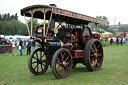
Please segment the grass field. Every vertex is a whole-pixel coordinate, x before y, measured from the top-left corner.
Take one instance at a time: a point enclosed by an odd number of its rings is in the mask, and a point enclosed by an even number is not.
[[[102,70],[93,72],[88,72],[88,71],[84,65],[80,64],[77,65],[71,72],[69,76],[63,79],[56,79],[52,73],[52,71],[50,67],[45,74],[39,76],[35,76],[32,74],[30,72],[28,68],[28,55],[27,57],[25,50],[23,56],[18,56],[20,55],[14,56],[4,55],[0,55],[0,85],[128,85],[128,41],[127,44],[123,44],[123,46],[119,45],[110,45],[106,47],[104,47],[104,60],[102,68]]]

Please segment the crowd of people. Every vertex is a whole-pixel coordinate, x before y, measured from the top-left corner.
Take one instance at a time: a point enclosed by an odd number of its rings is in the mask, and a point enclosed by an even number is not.
[[[26,54],[29,55],[31,54],[31,48],[32,46],[32,51],[36,50],[35,49],[36,43],[34,42],[30,39],[26,41],[21,39],[22,38],[19,38],[19,42],[18,45],[16,41],[14,44],[14,47],[13,46],[12,42],[10,40],[0,39],[0,50],[1,48],[0,53],[4,54],[2,53],[6,54],[7,50],[10,52],[7,53],[12,54],[13,52],[13,48],[16,48],[15,49],[15,50],[19,50],[20,52],[20,56],[24,55],[23,54],[23,49],[26,50]],[[27,47],[27,51],[26,49]],[[9,49],[7,49],[7,48],[8,48]],[[24,54],[25,54],[25,53],[24,52]]]
[[[34,42],[30,39],[26,41],[25,40],[23,41],[22,42],[21,38],[19,38],[19,44],[20,56],[24,55],[23,54],[22,49],[25,49],[25,51],[27,46],[27,50],[26,54],[29,55],[31,54],[31,46],[33,51],[35,50],[36,43]]]
[[[20,37],[19,39],[19,43],[18,45],[16,41],[15,44],[15,50],[19,49],[20,53],[20,56],[24,55],[23,54],[23,50],[22,52],[23,49],[26,50],[26,54],[29,55],[31,54],[31,48],[34,52],[36,44],[35,42],[34,42],[30,39],[26,40],[28,41],[22,40]],[[10,50],[9,54],[12,54],[13,52],[13,46],[11,45],[13,45],[11,41],[7,40],[5,40],[1,39],[0,41],[0,45],[8,45],[9,46],[9,50]],[[116,44],[119,45],[119,44],[123,45],[124,41],[123,42],[123,37],[120,38],[116,37]],[[105,38],[104,42],[102,39],[102,44],[106,46],[107,46],[107,43],[105,42],[108,42],[108,38]],[[114,42],[113,38],[112,37],[109,41],[109,42],[111,46]],[[98,34],[94,36],[95,39],[99,39],[100,41],[100,38]],[[26,49],[27,47],[27,51]]]
[[[13,48],[12,43],[8,40],[6,40],[2,38],[1,40],[0,38],[0,54],[6,54],[7,53],[12,54],[13,52]]]
[[[120,38],[120,41],[118,37],[116,37],[116,44],[119,45],[119,42],[122,46],[123,44],[123,37]],[[110,43],[112,46],[113,42],[113,38],[110,39]]]

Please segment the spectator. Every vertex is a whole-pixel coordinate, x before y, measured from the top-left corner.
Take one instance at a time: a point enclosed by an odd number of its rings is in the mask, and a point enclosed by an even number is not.
[[[0,40],[0,45],[4,44],[3,43],[1,37]]]
[[[17,50],[17,42],[15,42],[15,50]]]
[[[113,43],[113,39],[111,37],[110,42],[111,46]]]
[[[123,44],[123,37],[121,37],[121,41],[120,42],[122,46]]]
[[[95,36],[95,40],[96,39],[100,40],[100,37],[97,33]]]
[[[31,40],[26,40],[28,41],[27,48],[27,55],[30,55],[31,51],[31,48],[32,44]]]
[[[24,39],[23,44],[25,50],[26,48],[26,41]]]
[[[102,41],[103,46],[106,46],[106,43],[104,38]]]
[[[8,39],[7,42],[9,46],[9,50],[10,50],[9,54],[12,54],[13,46],[12,48],[12,44]]]
[[[19,38],[19,44],[20,56],[24,55],[23,54],[22,52],[22,48],[23,40],[22,42],[21,38]]]
[[[34,42],[32,42],[33,52],[35,49],[35,47],[36,43]]]
[[[108,46],[108,38],[106,36],[105,41],[106,44],[104,45]]]
[[[119,44],[119,40],[117,36],[116,42],[117,46]]]

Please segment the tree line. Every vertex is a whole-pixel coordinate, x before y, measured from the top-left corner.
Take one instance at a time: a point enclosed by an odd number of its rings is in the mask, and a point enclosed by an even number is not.
[[[13,15],[9,15],[11,14],[9,13],[5,14],[0,14],[0,31],[1,29],[0,34],[5,35],[18,35],[16,34],[21,35],[28,35],[28,31],[25,24],[21,22],[18,20],[18,16],[17,13]],[[37,26],[39,26],[39,24],[37,20],[38,19],[33,19],[33,34],[34,34]],[[90,25],[89,23],[89,27],[90,27],[92,31],[95,31],[96,26],[95,28],[95,23],[91,23]],[[99,32],[103,32],[99,29],[101,28],[102,30],[104,26],[102,24],[98,24],[98,28],[97,31]],[[105,19],[103,20],[108,20],[108,18],[104,16],[98,16],[95,18]],[[109,27],[110,26],[105,26],[104,30],[111,32],[113,32],[113,31],[108,29]],[[31,24],[31,19],[30,19],[28,20],[27,21],[29,27],[29,31],[30,30]]]
[[[18,35],[16,34],[21,35],[28,35],[28,31],[26,25],[18,20],[18,16],[17,13],[13,15],[10,15],[10,13],[5,13],[7,14],[0,14],[0,35]],[[105,26],[101,24],[98,24],[97,31],[100,33],[104,31],[105,30],[106,31],[108,31],[114,33],[114,31],[110,29],[109,30],[109,25],[108,25],[104,27]],[[36,27],[40,25],[41,24],[39,24],[37,19],[33,19],[33,35],[35,33]],[[93,32],[94,30],[95,32],[96,28],[95,23],[91,23],[90,25],[89,23],[89,26]],[[108,18],[104,16],[96,16],[96,18],[98,18],[108,21]],[[27,21],[29,27],[29,31],[30,30],[31,24],[31,19],[30,19],[28,20]],[[127,31],[128,29],[126,28],[127,29],[122,29],[125,31]],[[102,31],[103,28],[105,29],[103,30]]]
[[[5,14],[0,14],[0,34],[3,35],[18,35],[16,34],[21,35],[28,35],[26,27],[26,25],[18,20],[18,18],[17,13],[13,15],[9,15],[11,14],[9,13]]]
[[[0,14],[0,21],[5,21],[14,20],[12,19],[17,20],[18,20],[17,12],[15,15],[10,15],[10,13],[6,13],[8,14]]]

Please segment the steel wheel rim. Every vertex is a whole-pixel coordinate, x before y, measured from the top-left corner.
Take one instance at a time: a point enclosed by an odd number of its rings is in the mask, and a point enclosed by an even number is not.
[[[47,65],[44,61],[46,60],[47,56],[48,55],[46,55],[41,51],[43,50],[36,50],[33,54],[31,60],[31,68],[34,72],[35,73],[39,75],[45,73],[48,67],[48,63]]]
[[[93,69],[98,70],[101,68],[103,60],[103,49],[101,44],[99,44],[101,43],[97,41],[93,43],[92,43],[90,51],[90,62],[91,64]]]
[[[66,77],[70,72],[71,68],[72,64],[71,66],[72,61],[71,63],[71,57],[69,53],[65,51],[61,52],[63,51],[61,51],[56,58],[55,67],[57,75],[61,77]]]

